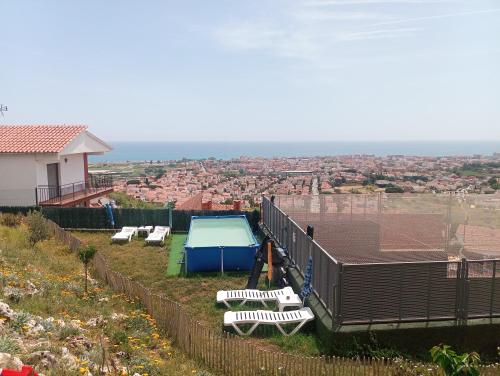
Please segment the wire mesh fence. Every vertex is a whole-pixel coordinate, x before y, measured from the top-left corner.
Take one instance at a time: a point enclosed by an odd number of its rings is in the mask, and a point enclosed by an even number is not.
[[[385,322],[455,320],[465,324],[467,319],[500,316],[500,289],[498,285],[500,256],[500,198],[494,195],[434,194],[412,195],[384,194],[360,195],[337,195],[280,196],[274,197],[274,203],[268,198],[263,199],[262,207],[264,224],[294,260],[299,270],[304,270],[306,259],[313,257],[313,286],[317,296],[334,319],[334,325]],[[309,225],[314,226],[314,240],[307,236],[304,229]]]

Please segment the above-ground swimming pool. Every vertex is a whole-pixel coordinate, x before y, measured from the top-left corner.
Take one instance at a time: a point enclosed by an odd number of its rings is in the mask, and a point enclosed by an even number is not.
[[[253,267],[255,253],[259,246],[250,228],[248,221],[244,215],[238,215],[234,216],[192,216],[188,237],[185,246],[185,269],[187,273],[197,272],[242,270],[249,270]]]

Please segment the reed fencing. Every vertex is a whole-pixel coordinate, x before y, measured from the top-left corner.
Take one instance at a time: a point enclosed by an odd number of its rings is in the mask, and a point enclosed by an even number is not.
[[[207,327],[189,315],[180,304],[166,297],[155,294],[141,284],[122,274],[111,269],[103,255],[97,252],[93,260],[93,266],[97,275],[117,293],[124,294],[127,298],[140,300],[147,312],[155,319],[158,329],[191,358],[195,359],[217,373],[225,375],[246,376],[260,375],[265,376],[290,376],[294,375],[307,376],[349,376],[353,375],[364,376],[391,376],[408,375],[414,367],[411,363],[397,362],[390,359],[359,358],[355,359],[328,356],[310,357],[286,353],[265,349],[247,339],[226,332],[221,333]],[[80,240],[50,220],[49,227],[55,238],[65,243],[72,251],[76,251],[81,244]],[[498,375],[498,368],[484,367],[481,374],[487,376]],[[428,369],[426,375],[444,375],[440,369]]]

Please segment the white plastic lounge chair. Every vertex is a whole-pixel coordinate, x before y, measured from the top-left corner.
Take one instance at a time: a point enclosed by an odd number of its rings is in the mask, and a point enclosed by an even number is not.
[[[122,242],[126,241],[130,242],[132,237],[133,236],[137,236],[137,227],[123,227],[121,231],[117,233],[112,236],[112,242]]]
[[[314,315],[308,306],[298,310],[283,312],[277,312],[264,310],[250,311],[234,311],[225,312],[224,317],[224,326],[232,326],[239,335],[250,335],[260,324],[267,325],[275,325],[283,335],[288,336],[295,334],[306,323],[314,319]],[[289,333],[284,330],[283,325],[287,324],[297,324],[297,326]],[[253,325],[245,332],[238,326],[251,323]]]
[[[216,299],[217,303],[223,303],[229,308],[231,308],[229,301],[242,301],[238,306],[242,306],[248,302],[261,302],[265,307],[269,307],[266,302],[270,302],[274,301],[277,302],[280,296],[284,297],[288,296],[292,297],[296,300],[297,293],[296,295],[291,287],[282,288],[284,289],[264,291],[252,289],[236,290],[221,290],[217,292]]]
[[[149,235],[153,230],[153,226],[142,226],[138,227],[138,236],[142,236],[141,235],[145,237],[149,236]]]
[[[145,241],[148,245],[153,243],[158,244],[163,244],[166,236],[170,235],[170,227],[166,226],[156,226],[153,232],[149,234]]]

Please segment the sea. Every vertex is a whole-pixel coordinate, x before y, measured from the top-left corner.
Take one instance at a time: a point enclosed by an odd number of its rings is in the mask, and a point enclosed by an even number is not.
[[[331,141],[325,142],[189,142],[110,142],[113,150],[100,156],[90,156],[89,161],[93,163],[102,162],[152,161],[169,161],[185,159],[203,159],[212,158],[226,160],[243,156],[272,158],[277,157],[303,157],[326,156],[365,155],[385,156],[390,155],[425,156],[456,156],[491,155],[495,153],[500,153],[500,140],[498,141],[438,141],[434,142],[426,141],[384,141],[372,142],[368,141],[350,142]]]

